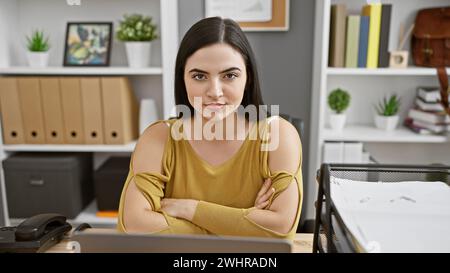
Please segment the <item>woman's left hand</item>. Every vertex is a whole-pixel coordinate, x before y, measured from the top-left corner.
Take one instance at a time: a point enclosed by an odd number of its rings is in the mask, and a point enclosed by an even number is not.
[[[163,198],[161,201],[161,210],[165,212],[169,215],[173,217],[185,219],[189,221],[193,219],[198,202],[197,200],[189,199],[179,199],[167,198]]]

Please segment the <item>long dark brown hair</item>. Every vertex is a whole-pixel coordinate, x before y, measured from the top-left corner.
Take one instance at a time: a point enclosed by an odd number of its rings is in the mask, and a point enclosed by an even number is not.
[[[247,80],[241,105],[245,107],[248,105],[255,105],[259,112],[259,105],[263,105],[255,57],[250,45],[245,35],[239,25],[234,21],[230,19],[225,19],[218,17],[210,17],[201,20],[194,24],[187,32],[181,42],[176,60],[175,71],[175,101],[176,105],[183,105],[188,106],[192,114],[195,113],[193,108],[188,99],[184,78],[184,71],[187,59],[198,50],[207,46],[218,43],[225,43],[229,45],[239,52],[240,52],[245,62],[247,73]]]

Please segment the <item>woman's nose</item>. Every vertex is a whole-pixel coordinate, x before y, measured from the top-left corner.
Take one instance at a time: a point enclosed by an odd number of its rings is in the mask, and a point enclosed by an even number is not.
[[[223,94],[222,87],[220,81],[217,79],[215,79],[211,81],[211,84],[209,88],[208,87],[207,95],[210,97],[217,98],[222,96]]]

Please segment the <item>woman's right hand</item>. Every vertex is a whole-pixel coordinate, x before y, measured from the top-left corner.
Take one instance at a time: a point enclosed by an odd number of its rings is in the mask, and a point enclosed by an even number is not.
[[[265,209],[268,204],[269,204],[269,200],[271,196],[275,191],[275,190],[271,185],[272,183],[270,178],[269,178],[264,181],[264,182],[261,188],[256,197],[254,207],[258,208],[259,209]]]

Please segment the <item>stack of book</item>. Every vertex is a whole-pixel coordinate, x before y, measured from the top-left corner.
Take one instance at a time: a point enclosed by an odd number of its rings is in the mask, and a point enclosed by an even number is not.
[[[422,134],[444,134],[450,131],[450,118],[446,113],[440,102],[441,100],[440,89],[437,87],[419,87],[417,90],[417,94],[414,108],[410,109],[407,117],[405,120],[405,126],[417,133]]]
[[[344,4],[336,4],[331,6],[331,15],[329,53],[329,67],[368,68],[389,67],[389,53],[388,49],[392,4],[384,4],[376,3],[363,6],[361,14],[357,15],[348,15],[346,5]]]

